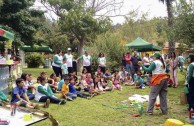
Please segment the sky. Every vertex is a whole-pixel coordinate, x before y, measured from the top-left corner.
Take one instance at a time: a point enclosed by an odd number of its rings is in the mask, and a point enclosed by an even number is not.
[[[118,14],[120,14],[124,15],[128,13],[133,10],[136,10],[138,7],[139,13],[144,13],[148,12],[148,18],[150,19],[154,17],[163,17],[167,16],[166,8],[165,4],[162,3],[157,0],[124,0],[124,2],[123,6],[119,12]],[[119,16],[117,17],[111,17],[111,20],[113,21],[113,25],[114,24],[120,23],[121,24],[125,22],[125,21],[124,17]],[[36,1],[34,5],[35,8],[39,9],[46,10],[40,2]],[[57,16],[53,13],[49,11],[45,15],[47,16],[45,17],[57,19]]]

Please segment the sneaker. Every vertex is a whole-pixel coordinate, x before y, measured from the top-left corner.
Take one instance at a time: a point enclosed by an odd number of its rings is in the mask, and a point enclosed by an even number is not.
[[[142,88],[142,89],[146,87],[145,86],[143,87]]]
[[[44,105],[44,108],[48,108],[50,103],[50,99],[47,99]]]
[[[65,104],[67,102],[64,100],[62,100],[58,103],[61,105]]]
[[[68,102],[69,101],[73,101],[73,99],[69,97],[67,97]]]

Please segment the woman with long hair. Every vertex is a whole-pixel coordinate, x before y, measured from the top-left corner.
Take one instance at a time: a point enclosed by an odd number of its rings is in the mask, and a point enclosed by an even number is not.
[[[176,53],[175,52],[171,52],[171,56],[170,54],[171,58],[169,63],[170,67],[170,71],[172,78],[175,89],[176,88],[178,87],[178,80],[177,76],[178,70],[178,58],[176,57]]]
[[[153,111],[157,96],[159,95],[160,101],[160,107],[163,115],[166,115],[168,113],[167,110],[167,79],[168,77],[166,73],[165,72],[165,64],[162,57],[161,57],[160,53],[158,53],[156,52],[153,56],[153,61],[147,69],[142,63],[139,63],[139,65],[141,65],[143,70],[150,73],[152,72],[152,77],[150,83],[151,89],[149,97],[149,101],[148,106],[147,113],[151,115],[153,114]]]

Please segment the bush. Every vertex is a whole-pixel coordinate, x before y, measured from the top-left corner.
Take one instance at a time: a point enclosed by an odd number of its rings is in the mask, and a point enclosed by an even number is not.
[[[121,43],[119,42],[122,40],[120,36],[116,34],[107,33],[105,34],[99,35],[96,40],[94,44],[90,47],[89,48],[90,53],[91,51],[92,58],[94,71],[96,70],[98,65],[97,64],[98,53],[103,52],[105,55],[107,62],[107,68],[111,70],[111,71],[116,70],[114,69],[120,70],[121,65],[121,61],[123,53],[127,51],[129,49]]]
[[[28,64],[28,68],[36,68],[40,66],[41,65],[43,65],[44,61],[44,59],[42,55],[38,53],[28,53],[30,54],[26,54],[25,59],[26,63]]]

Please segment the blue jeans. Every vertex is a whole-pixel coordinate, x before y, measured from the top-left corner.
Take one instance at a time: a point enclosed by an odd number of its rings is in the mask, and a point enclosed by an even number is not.
[[[46,102],[48,98],[49,100],[50,98],[51,103],[57,103],[57,105],[60,101],[61,103],[61,100],[55,97],[51,96],[42,96],[39,101],[40,102]]]
[[[126,64],[126,71],[131,73],[130,74],[132,77],[132,66],[130,64]]]
[[[77,91],[76,93],[78,97],[85,98],[89,97],[91,95],[87,94]]]
[[[76,99],[77,95],[72,93],[68,93],[65,95],[72,99]]]
[[[33,100],[35,97],[35,95],[31,93],[27,93],[27,95],[29,99],[29,100]]]

